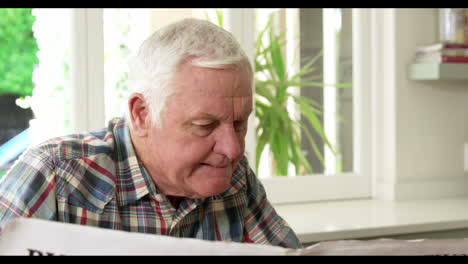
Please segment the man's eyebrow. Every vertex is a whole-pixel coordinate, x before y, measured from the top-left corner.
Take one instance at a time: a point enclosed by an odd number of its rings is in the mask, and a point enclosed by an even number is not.
[[[219,120],[221,118],[217,116],[212,114],[206,113],[200,113],[202,114],[197,114],[197,115],[192,117],[188,119],[185,123],[188,124],[196,120],[205,119],[215,120]]]
[[[209,113],[206,112],[202,112],[188,119],[186,123],[188,123],[192,122],[196,120],[205,119],[217,120],[221,120],[222,118],[222,117]],[[242,114],[242,118],[248,118],[252,112],[252,109],[248,109],[250,110]]]

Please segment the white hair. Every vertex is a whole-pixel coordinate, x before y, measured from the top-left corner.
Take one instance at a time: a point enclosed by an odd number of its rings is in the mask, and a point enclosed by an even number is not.
[[[251,74],[253,74],[252,67],[244,51],[231,33],[206,20],[192,19],[184,19],[159,29],[143,42],[136,56],[129,63],[129,85],[130,91],[142,94],[150,110],[151,120],[154,125],[161,127],[161,120],[166,104],[166,100],[172,91],[170,83],[179,65],[187,60],[194,66],[213,68],[238,68],[247,66]],[[129,122],[129,110],[127,106],[127,118]]]

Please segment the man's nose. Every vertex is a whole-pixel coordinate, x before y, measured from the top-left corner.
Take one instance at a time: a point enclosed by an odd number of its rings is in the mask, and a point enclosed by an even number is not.
[[[214,147],[214,152],[225,155],[227,157],[232,161],[238,158],[242,153],[241,144],[240,139],[232,125],[226,125],[219,130],[216,136],[216,143]]]

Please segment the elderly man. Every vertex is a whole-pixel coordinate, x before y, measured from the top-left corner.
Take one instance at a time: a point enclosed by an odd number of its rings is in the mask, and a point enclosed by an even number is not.
[[[250,168],[244,155],[247,120],[252,111],[253,70],[244,52],[230,33],[206,21],[193,19],[186,19],[167,26],[156,32],[143,43],[136,58],[130,64],[130,87],[133,91],[129,96],[126,117],[111,120],[107,128],[103,130],[51,139],[27,151],[15,164],[0,183],[0,229],[10,217],[34,217],[64,222],[137,232],[213,240],[267,244],[293,248],[301,247],[295,233],[276,212],[268,201],[263,187]]]

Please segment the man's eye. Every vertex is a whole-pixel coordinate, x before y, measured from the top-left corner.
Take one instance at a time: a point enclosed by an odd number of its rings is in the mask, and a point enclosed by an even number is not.
[[[196,128],[204,130],[211,130],[215,128],[217,124],[217,122],[194,122],[193,124]]]
[[[212,124],[196,125],[199,127],[203,129],[208,129],[206,130],[214,128],[214,123],[210,123]]]
[[[196,121],[192,123],[192,133],[193,133],[198,136],[205,137],[203,136],[207,136],[212,133],[212,132],[216,127],[218,123],[216,122],[210,122]]]

